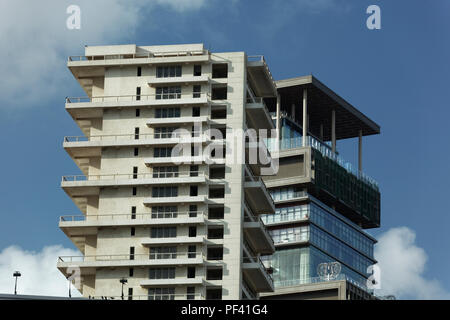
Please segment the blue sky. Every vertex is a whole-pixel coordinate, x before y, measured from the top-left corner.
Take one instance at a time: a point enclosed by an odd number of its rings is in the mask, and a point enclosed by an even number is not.
[[[450,150],[448,146],[450,110],[448,106],[450,63],[449,29],[450,25],[450,2],[443,0],[427,1],[405,0],[390,1],[340,0],[291,1],[195,0],[190,4],[182,0],[135,1],[133,6],[125,5],[121,0],[105,1],[109,8],[104,15],[87,1],[44,1],[21,8],[21,1],[3,1],[0,7],[1,48],[0,53],[0,133],[2,179],[0,191],[2,222],[0,226],[0,250],[15,244],[26,250],[40,251],[45,246],[59,244],[67,248],[74,248],[57,226],[59,215],[78,214],[77,208],[59,187],[61,175],[78,174],[79,170],[62,148],[62,137],[82,134],[63,107],[65,96],[85,96],[65,66],[67,56],[84,54],[84,44],[91,45],[135,43],[141,45],[187,43],[202,43],[213,51],[244,51],[249,54],[264,54],[275,79],[294,77],[311,73],[380,125],[381,135],[364,138],[364,171],[379,182],[382,194],[382,229],[369,231],[376,236],[393,228],[407,227],[416,234],[414,245],[424,250],[428,258],[422,275],[427,279],[437,279],[444,290],[449,291],[450,245],[448,197],[450,176]],[[70,4],[79,4],[82,11],[81,30],[68,30],[65,26],[65,8]],[[379,5],[382,12],[382,29],[373,31],[366,29],[366,8],[373,3]],[[357,141],[338,142],[338,148],[346,159],[356,164]]]

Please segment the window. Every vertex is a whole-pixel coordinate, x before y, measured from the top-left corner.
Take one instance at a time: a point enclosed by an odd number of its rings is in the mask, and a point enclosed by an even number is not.
[[[138,167],[133,167],[133,179],[137,179],[138,177]]]
[[[139,148],[135,147],[137,148],[134,148],[134,156],[138,156],[139,154]]]
[[[217,64],[213,64],[212,67],[212,78],[227,78],[228,70],[228,64],[224,63],[221,63]]]
[[[141,77],[142,73],[142,67],[138,66],[140,67],[137,67],[137,77]]]
[[[152,190],[152,197],[177,197],[178,195],[178,187],[176,186],[161,186],[157,187],[153,187]]]
[[[136,117],[140,117],[140,109],[137,108],[135,112]]]
[[[197,235],[197,227],[195,226],[190,226],[189,229],[189,237],[196,237]]]
[[[206,299],[209,300],[221,300],[222,298],[222,289],[221,287],[219,288],[207,288],[206,293]]]
[[[227,113],[227,111],[225,105],[224,107],[215,108],[211,110],[211,119],[226,119]]]
[[[178,133],[172,133],[176,130],[180,128],[177,127],[158,127],[154,129],[155,134],[154,135],[155,139],[167,138],[171,138],[181,135]]]
[[[152,227],[151,229],[151,233],[150,237],[153,238],[173,238],[177,236],[176,227]]]
[[[214,100],[226,100],[227,98],[227,86],[219,85],[217,86],[212,86],[211,91],[212,95],[211,99]]]
[[[224,235],[224,227],[222,226],[209,226],[208,229],[208,239],[223,239]]]
[[[131,219],[136,219],[136,208],[137,207],[133,206],[131,208]]]
[[[163,288],[149,288],[148,291],[148,299],[151,300],[174,300],[175,298],[175,288],[171,287],[165,287]]]
[[[176,218],[177,216],[177,207],[175,206],[154,206],[156,207],[152,207],[152,212],[151,216],[153,219],[158,218],[158,219],[165,218]]]
[[[128,288],[128,300],[132,300],[133,292],[133,288]]]
[[[134,256],[135,252],[135,247],[130,247],[130,260],[134,260],[135,254]]]
[[[222,268],[209,268],[207,269],[206,278],[208,280],[222,280],[223,275],[223,271]]]
[[[195,197],[193,196],[198,196],[198,186],[190,186],[190,196]]]
[[[187,294],[186,299],[189,300],[194,300],[195,298],[195,287],[187,287],[187,291],[186,292]]]
[[[196,246],[194,245],[189,245],[188,248],[188,258],[193,259],[191,258],[196,258]]]
[[[162,157],[170,157],[172,153],[172,147],[162,147],[158,148],[154,148],[154,156],[155,158]]]
[[[141,87],[137,87],[136,90],[136,101],[139,101],[141,97]]]
[[[223,258],[223,247],[208,247],[207,250],[207,260],[222,260]]]
[[[134,275],[134,268],[129,268],[129,277],[133,277]]]
[[[135,196],[137,195],[137,187],[133,187],[132,190],[132,195]]]
[[[140,130],[139,127],[136,127],[135,130],[135,140],[138,140],[139,138],[139,134]]]
[[[176,259],[177,257],[177,247],[175,246],[171,246],[169,247],[151,247],[150,250],[150,254],[149,259]]]
[[[187,278],[195,278],[195,274],[196,272],[195,267],[188,267],[187,270]]]
[[[194,65],[193,75],[196,76],[201,76],[202,72],[202,66],[200,65]]]
[[[180,108],[159,108],[155,110],[155,118],[173,118],[180,117]]]
[[[216,207],[209,206],[208,209],[208,219],[224,219],[224,206],[220,206]]]
[[[194,85],[193,88],[193,98],[200,98],[201,96],[201,85]]]
[[[197,165],[191,165],[190,168],[190,176],[193,177],[197,177],[199,174],[199,166]]]
[[[135,227],[131,227],[131,231],[130,234],[131,236],[135,236]]]
[[[166,268],[150,268],[149,271],[149,279],[174,279],[175,277],[175,267],[168,267]]]
[[[160,100],[161,99],[181,99],[181,86],[172,86],[168,87],[157,87],[156,90],[156,99]]]
[[[198,211],[197,205],[190,205],[189,208],[189,217],[197,217],[197,209]]]
[[[174,65],[172,66],[161,66],[157,67],[157,71],[156,76],[158,78],[177,77],[181,77],[182,73],[182,69],[181,65]]]
[[[200,107],[193,107],[192,112],[192,116],[195,117],[199,117],[200,115]]]
[[[221,165],[216,167],[215,166],[211,166],[209,171],[209,175],[210,179],[224,179],[225,177],[225,165]]]
[[[209,198],[224,198],[225,190],[225,186],[223,185],[220,185],[216,186],[210,186],[209,191]]]
[[[154,167],[153,170],[153,178],[167,178],[178,177],[179,175],[179,170],[178,166],[165,166],[163,167]]]

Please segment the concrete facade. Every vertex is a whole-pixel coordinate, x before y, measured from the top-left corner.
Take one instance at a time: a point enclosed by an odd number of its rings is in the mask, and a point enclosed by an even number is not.
[[[139,47],[134,45],[86,47],[85,56],[68,58],[68,67],[87,94],[87,98],[66,98],[66,109],[83,132],[83,137],[65,137],[63,146],[83,174],[76,176],[64,176],[61,185],[82,213],[60,217],[60,227],[82,253],[77,257],[59,257],[58,268],[67,276],[75,269],[81,276],[81,291],[84,297],[120,297],[122,286],[119,280],[125,277],[124,298],[138,299],[254,299],[262,292],[274,290],[272,280],[260,260],[260,255],[273,253],[274,245],[258,215],[262,213],[273,213],[275,206],[264,184],[253,172],[260,164],[250,166],[238,161],[228,161],[229,154],[217,157],[192,151],[191,146],[206,148],[209,144],[228,145],[230,130],[274,128],[262,97],[276,97],[276,88],[264,59],[260,57],[252,61],[244,52],[212,53],[204,49],[202,44]],[[184,160],[174,165],[173,159],[166,153],[181,142],[189,146],[178,159]],[[227,138],[214,141],[206,132],[213,127],[227,133]],[[174,128],[186,130],[187,134],[174,135],[170,133]],[[244,145],[241,140],[237,150],[244,154]]]

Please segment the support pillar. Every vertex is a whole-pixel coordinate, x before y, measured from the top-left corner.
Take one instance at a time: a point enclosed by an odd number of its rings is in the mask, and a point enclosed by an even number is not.
[[[307,144],[307,129],[308,124],[307,113],[307,90],[305,87],[303,90],[303,117],[302,136],[302,146],[306,146]]]
[[[358,168],[361,173],[362,171],[362,135],[362,130],[359,130],[358,148]]]
[[[336,118],[335,109],[333,109],[332,112],[331,131],[332,129],[332,149],[333,153],[336,153]]]
[[[280,96],[281,95],[277,94],[276,111],[276,124],[277,140],[276,142],[279,150],[281,147],[281,106]]]

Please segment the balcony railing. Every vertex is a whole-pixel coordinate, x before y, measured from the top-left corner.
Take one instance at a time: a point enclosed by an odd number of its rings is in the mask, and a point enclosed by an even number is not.
[[[171,259],[194,259],[198,257],[203,257],[203,252],[177,252],[175,253],[159,253],[137,254],[108,255],[97,255],[75,256],[60,256],[57,262],[70,263],[94,262],[115,261],[131,261],[135,260],[139,261]]]
[[[92,181],[100,181],[98,180],[107,181],[125,180],[140,179],[158,179],[173,178],[196,177],[204,177],[205,173],[202,171],[184,171],[180,172],[161,172],[134,174],[111,174],[89,175],[68,175],[62,177],[62,182]]]
[[[259,223],[261,227],[264,231],[265,235],[266,233],[269,239],[270,239],[272,243],[274,243],[272,238],[269,233],[269,232],[262,219],[258,216],[249,215],[245,215],[244,218],[244,222],[259,222]]]
[[[190,93],[180,93],[156,94],[128,95],[108,96],[84,97],[66,97],[66,103],[75,103],[108,102],[124,102],[143,101],[147,101],[151,100],[153,101],[176,100],[184,98],[191,98],[195,99],[202,98],[208,98],[211,94],[208,92],[194,92]]]
[[[307,136],[306,142],[306,146],[311,147],[320,152],[323,156],[328,158],[334,161],[342,167],[348,172],[352,174],[361,180],[378,190],[378,185],[377,181],[367,175],[354,166],[349,162],[345,160],[334,152],[332,150],[330,146],[318,140],[311,136]],[[282,139],[281,142],[280,150],[283,150],[303,147],[303,137],[299,136],[294,138],[288,139]],[[274,143],[273,139],[269,139],[268,142],[269,150],[274,149]]]
[[[204,132],[196,131],[193,132],[181,130],[179,132],[163,133],[134,134],[108,135],[102,135],[80,136],[68,136],[64,137],[64,142],[97,142],[102,141],[113,142],[134,140],[147,139],[174,139],[174,142],[179,142],[185,140],[190,140],[191,138],[206,137],[203,133]]]
[[[266,276],[267,279],[271,282],[273,282],[273,280],[272,276],[267,270],[264,264],[260,258],[261,257],[255,256],[250,257],[246,256],[248,257],[243,257],[243,262],[246,263],[259,263],[261,268]]]
[[[201,294],[171,294],[167,293],[167,294],[162,293],[160,294],[138,295],[124,295],[123,300],[204,300],[204,296]],[[122,300],[122,296],[95,296],[90,299],[101,300]]]
[[[323,277],[311,277],[302,279],[282,280],[274,280],[274,284],[276,288],[293,286],[307,284],[321,283],[325,282],[345,280],[362,289],[368,292],[372,292],[366,285],[354,280],[350,277],[342,273],[331,279],[327,279]]]
[[[150,52],[130,54],[118,54],[87,56],[69,56],[68,59],[69,62],[74,61],[87,61],[108,60],[125,59],[154,58],[165,57],[188,56],[196,56],[209,54],[209,50],[198,50],[196,51],[178,51],[160,52],[154,53]]]
[[[175,212],[170,212],[134,214],[126,214],[92,215],[70,215],[60,216],[60,222],[74,222],[97,221],[106,221],[129,220],[134,220],[138,221],[142,220],[163,219],[170,219],[183,218],[187,217],[192,218],[201,217],[205,215],[205,211],[177,211]]]

